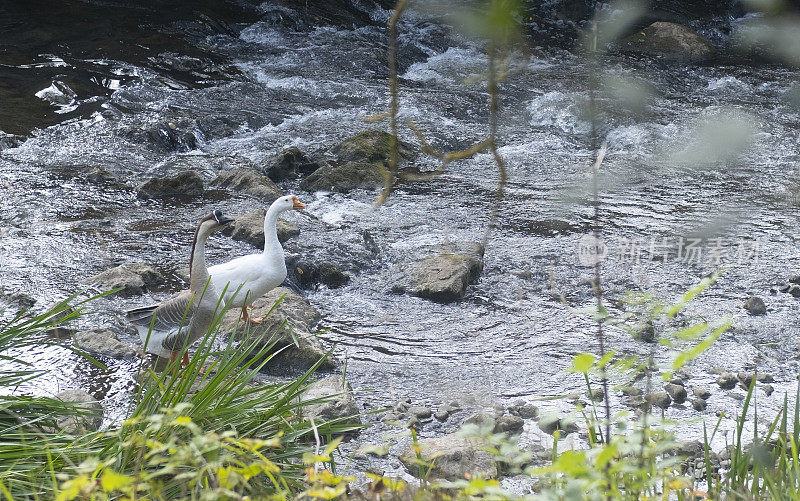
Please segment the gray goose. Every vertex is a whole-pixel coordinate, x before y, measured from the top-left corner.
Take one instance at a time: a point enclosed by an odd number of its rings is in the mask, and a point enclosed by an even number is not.
[[[205,257],[205,244],[209,235],[220,227],[233,221],[217,209],[201,218],[195,231],[190,260],[190,288],[175,295],[158,304],[133,309],[126,311],[126,317],[136,328],[147,352],[174,361],[181,350],[205,335],[212,323],[217,312],[219,301],[219,294],[210,282]],[[188,353],[184,352],[182,363],[185,367],[189,362]],[[150,328],[152,322],[152,332]]]

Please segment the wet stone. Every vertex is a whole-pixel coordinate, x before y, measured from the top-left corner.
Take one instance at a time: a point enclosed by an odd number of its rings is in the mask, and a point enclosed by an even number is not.
[[[103,419],[103,413],[102,404],[88,393],[82,390],[66,390],[57,394],[55,398],[64,402],[68,402],[73,403],[88,412],[86,415],[76,416],[64,416],[57,419],[57,427],[68,433],[75,435],[81,434],[99,429]]]
[[[742,386],[746,388],[750,386],[753,381],[755,377],[755,373],[741,371],[737,373],[737,378],[742,385]]]
[[[794,297],[800,297],[800,285],[793,285],[789,288],[788,292]]]
[[[763,383],[770,383],[774,382],[774,379],[772,375],[767,373],[759,373],[757,376],[757,381]]]
[[[635,397],[643,395],[642,394],[642,390],[633,386],[624,386],[620,388],[620,390],[623,394],[623,395]]]
[[[649,405],[665,409],[669,407],[672,401],[670,395],[666,392],[657,392],[646,395],[645,400]]]
[[[698,397],[696,397],[692,399],[691,404],[692,402],[692,407],[697,411],[703,411],[706,409],[707,405],[706,400],[703,399]]]
[[[407,409],[407,413],[420,419],[426,419],[432,417],[432,412],[429,407],[421,406],[412,406]]]
[[[774,387],[770,384],[764,384],[762,387],[763,390],[767,396],[771,396],[771,395],[774,391]]]
[[[685,384],[683,380],[679,378],[675,377],[674,377],[669,380],[669,383],[674,385],[685,386]]]
[[[595,388],[590,391],[587,391],[587,397],[592,400],[596,402],[600,402],[604,400],[604,392],[602,388]]]
[[[202,195],[204,190],[203,181],[198,172],[191,170],[179,172],[177,175],[171,177],[157,178],[152,178],[140,184],[136,189],[137,198],[147,199],[156,198],[183,198],[194,197]]]
[[[121,288],[118,294],[125,297],[139,295],[152,288],[162,285],[166,278],[157,270],[152,266],[146,263],[127,263],[105,271],[89,278],[88,281],[104,291]]]
[[[270,202],[282,196],[283,192],[275,184],[272,180],[253,169],[244,167],[238,167],[222,173],[213,181],[213,185],[229,189],[257,197]]]
[[[447,409],[443,409],[438,411],[434,414],[434,418],[439,421],[442,422],[446,420],[447,420],[450,415],[450,413]]]
[[[720,387],[721,389],[728,390],[733,389],[736,385],[738,381],[736,375],[727,372],[722,374],[717,378],[716,382]]]
[[[278,181],[301,175],[307,175],[319,169],[322,165],[321,163],[311,159],[297,147],[291,147],[282,151],[274,157],[269,159],[262,167],[263,172],[274,181]]]
[[[748,312],[751,315],[757,316],[761,315],[765,315],[767,311],[766,306],[764,302],[760,297],[756,296],[752,296],[745,302],[744,307]]]
[[[463,423],[464,425],[471,424],[477,425],[480,429],[494,429],[496,423],[496,419],[494,415],[484,412],[479,412],[467,418]]]
[[[538,423],[539,428],[545,433],[552,435],[556,430],[560,430],[562,437],[570,433],[577,432],[579,428],[576,421],[569,417],[560,417],[553,414],[549,414],[541,417]]]
[[[433,438],[426,438],[419,440],[419,449],[423,461],[432,465],[429,474],[429,479],[459,480],[464,478],[466,474],[471,477],[494,478],[498,475],[496,457],[485,450],[485,445],[477,440],[456,434]],[[410,447],[399,457],[402,463],[413,475],[420,475],[420,470],[417,460],[417,453]]]
[[[81,331],[75,334],[75,339],[78,347],[84,350],[103,355],[115,358],[126,358],[135,356],[137,352],[133,346],[120,342],[115,334],[111,331],[107,329],[95,329],[93,330]]]
[[[711,396],[711,391],[707,387],[701,386],[696,386],[692,389],[694,396],[701,399],[706,400]]]
[[[506,433],[514,435],[521,433],[525,424],[521,417],[508,414],[497,419],[494,429],[494,433]]]
[[[671,398],[676,404],[681,404],[685,402],[687,397],[687,393],[684,386],[670,383],[664,386],[664,388]]]
[[[263,249],[265,244],[264,225],[264,220],[266,213],[266,209],[260,208],[242,215],[235,216],[233,222],[222,227],[221,233],[235,240],[247,242],[259,249]],[[279,241],[282,243],[300,234],[299,228],[279,218],[277,224],[277,233]]]
[[[316,381],[310,384],[307,389],[301,396],[301,401],[306,401],[327,398],[324,402],[307,405],[302,409],[306,418],[314,418],[319,423],[335,420],[339,423],[356,424],[361,424],[359,409],[354,397],[351,385],[343,381],[341,375],[333,375]]]
[[[483,269],[483,246],[476,245],[475,251],[471,253],[444,253],[428,257],[419,262],[412,278],[412,291],[414,295],[438,302],[446,303],[460,300],[463,296],[469,283],[478,278]]]

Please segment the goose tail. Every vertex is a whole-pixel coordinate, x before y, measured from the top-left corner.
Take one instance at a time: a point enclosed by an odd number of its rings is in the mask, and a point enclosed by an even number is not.
[[[149,324],[155,311],[159,305],[149,305],[151,306],[146,306],[132,309],[125,312],[126,318],[129,321],[135,324]]]

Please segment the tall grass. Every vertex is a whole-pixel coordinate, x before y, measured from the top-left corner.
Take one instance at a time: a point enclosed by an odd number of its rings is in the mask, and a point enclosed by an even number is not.
[[[7,368],[0,371],[0,481],[0,499],[201,499],[238,499],[245,495],[276,495],[285,498],[304,489],[303,455],[314,450],[315,436],[331,436],[357,428],[332,422],[310,423],[303,417],[302,408],[326,399],[303,400],[301,396],[309,379],[325,358],[291,381],[275,384],[256,384],[254,375],[276,357],[275,344],[265,344],[246,330],[240,342],[234,344],[232,335],[223,349],[215,350],[218,323],[227,310],[222,309],[186,368],[178,371],[177,362],[162,373],[146,370],[128,417],[121,425],[75,437],[57,428],[57,419],[66,416],[85,418],[89,409],[51,398],[19,394],[17,386],[43,375],[13,353],[22,347],[48,342],[42,333],[81,314],[84,302],[71,306],[69,300],[40,315],[21,313],[0,328],[0,357]]]

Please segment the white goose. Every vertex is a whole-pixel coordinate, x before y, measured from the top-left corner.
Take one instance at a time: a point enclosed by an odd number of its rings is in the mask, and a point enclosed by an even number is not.
[[[225,291],[223,297],[228,307],[242,307],[242,320],[260,324],[264,317],[249,318],[248,309],[256,299],[282,284],[287,275],[287,271],[283,249],[277,235],[277,221],[279,214],[292,209],[300,210],[306,207],[293,195],[286,195],[275,200],[268,209],[264,221],[264,230],[265,242],[263,252],[239,257],[228,262],[210,267],[208,271],[211,276],[211,283],[217,291]]]
[[[205,335],[214,320],[219,304],[219,294],[210,282],[205,259],[205,244],[209,234],[234,220],[223,215],[221,211],[216,210],[201,219],[195,232],[190,261],[190,288],[175,295],[158,304],[133,309],[126,312],[126,317],[136,328],[146,351],[174,361],[180,351]],[[186,366],[189,362],[188,353],[184,352],[182,364]],[[152,322],[152,332],[150,328]]]

